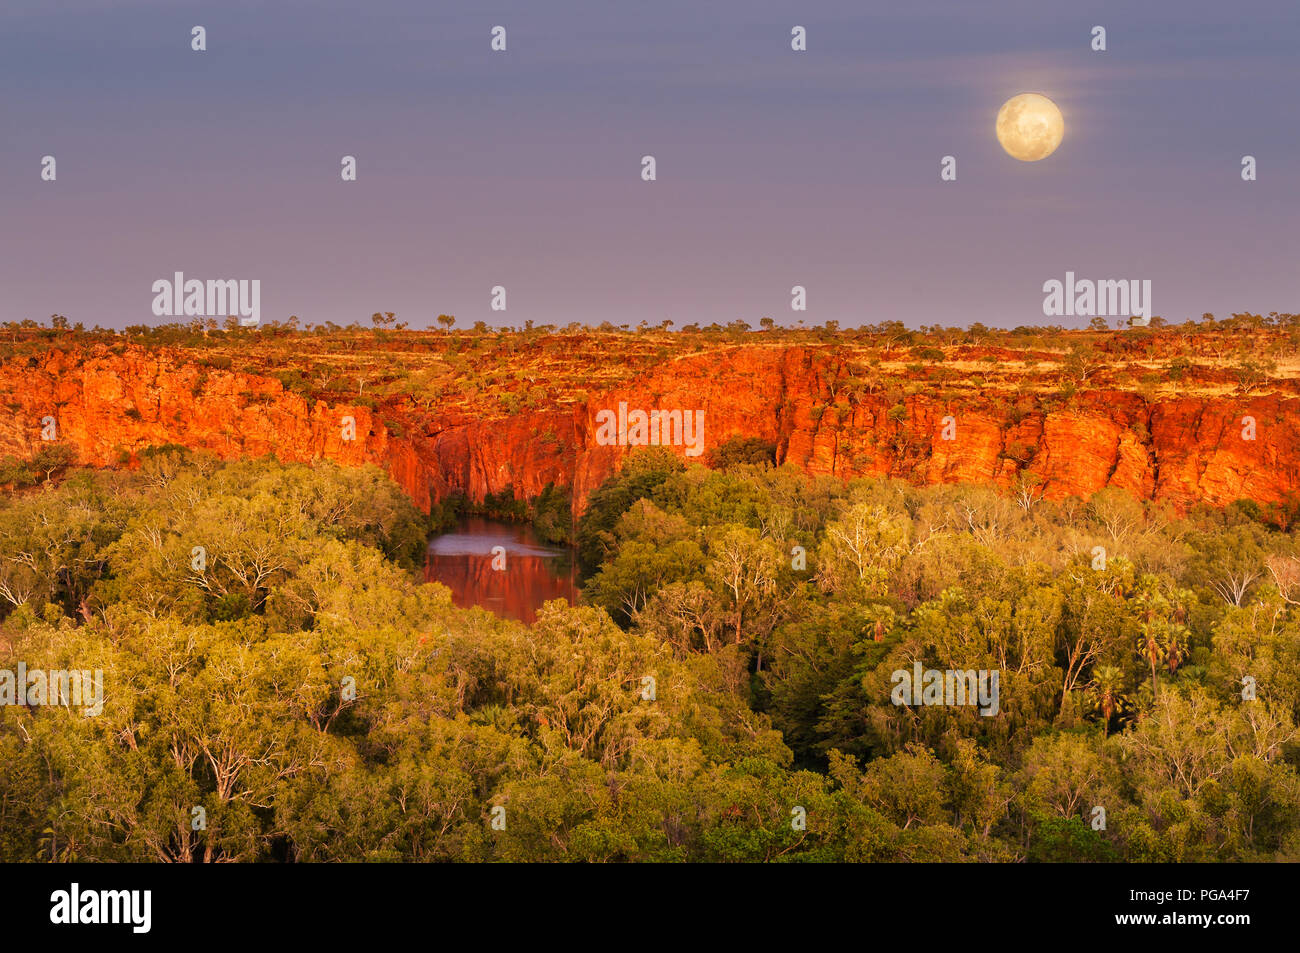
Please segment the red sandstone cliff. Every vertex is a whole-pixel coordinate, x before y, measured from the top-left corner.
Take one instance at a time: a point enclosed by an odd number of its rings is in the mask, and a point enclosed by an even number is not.
[[[596,414],[625,400],[630,408],[704,410],[705,452],[733,435],[757,436],[777,444],[779,459],[816,474],[897,476],[920,483],[971,482],[1010,487],[1022,470],[1041,478],[1044,495],[1051,500],[1113,486],[1181,508],[1201,500],[1218,506],[1243,498],[1276,503],[1300,489],[1300,399],[1276,394],[1250,397],[1190,397],[1149,402],[1129,390],[1086,390],[1043,406],[976,395],[963,399],[850,388],[846,363],[833,348],[741,346],[667,359],[652,369],[606,389],[590,388],[581,403],[487,419],[433,404],[422,414],[398,403],[378,409],[303,398],[267,375],[203,368],[182,350],[95,347],[6,360],[0,367],[0,394],[11,412],[0,418],[0,453],[28,458],[39,445],[43,417],[54,417],[60,439],[74,445],[80,463],[120,466],[145,447],[172,442],[229,456],[273,453],[286,460],[332,459],[345,464],[378,463],[423,507],[453,491],[475,498],[507,490],[531,499],[549,483],[572,487],[577,510],[630,448],[596,444]],[[343,440],[343,417],[355,418],[356,440]],[[1254,440],[1243,438],[1246,416],[1254,419]]]

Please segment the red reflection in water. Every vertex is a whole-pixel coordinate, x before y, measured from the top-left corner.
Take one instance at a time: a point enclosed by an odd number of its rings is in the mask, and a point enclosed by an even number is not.
[[[563,598],[574,604],[578,597],[576,570],[567,553],[540,545],[530,527],[499,523],[479,517],[467,517],[455,532],[437,537],[429,544],[425,572],[425,581],[435,581],[450,587],[454,604],[463,607],[479,606],[502,616],[530,623],[535,620],[537,611],[545,601]],[[493,546],[505,548],[505,569],[493,569]]]

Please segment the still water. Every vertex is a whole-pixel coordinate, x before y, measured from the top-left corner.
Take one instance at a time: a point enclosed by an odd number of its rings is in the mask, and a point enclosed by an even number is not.
[[[548,600],[562,598],[576,604],[578,587],[575,566],[570,550],[546,545],[539,540],[531,525],[502,522],[478,516],[462,517],[454,531],[432,537],[427,548],[425,578],[449,586],[455,604],[462,607],[480,606],[502,616],[532,623],[541,605]],[[505,552],[505,569],[493,569],[493,549],[499,545]]]

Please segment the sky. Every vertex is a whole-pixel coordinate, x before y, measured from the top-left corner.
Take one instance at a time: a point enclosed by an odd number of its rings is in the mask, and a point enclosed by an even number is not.
[[[1300,56],[1300,5],[1291,0],[1157,0],[1106,2],[875,0],[453,0],[253,2],[249,0],[6,0],[0,8],[0,322],[62,314],[89,327],[154,323],[152,283],[181,271],[187,278],[260,280],[262,320],[349,323],[388,310],[417,328],[453,313],[459,326],[590,323],[823,322],[1085,326],[1087,317],[1044,318],[1044,282],[1066,277],[1151,280],[1154,313],[1176,322],[1211,313],[1300,311]],[[1048,95],[1065,114],[1065,141],[1047,160],[1024,164],[1003,153],[992,130],[999,105],[1027,90]],[[342,156],[357,157],[357,181],[341,181]],[[1256,156],[1258,181],[1241,180],[1242,156]],[[207,29],[207,51],[190,50],[193,25]],[[956,157],[957,181],[940,181],[943,156]],[[493,26],[506,27],[507,51],[489,49]],[[790,49],[794,25],[807,28],[807,52]],[[1107,28],[1107,51],[1090,50],[1094,25]],[[655,156],[657,181],[642,181],[641,156]],[[806,287],[807,311],[791,311],[793,286]],[[41,181],[43,156],[55,156],[57,180]],[[505,287],[507,311],[491,311],[492,288]]]

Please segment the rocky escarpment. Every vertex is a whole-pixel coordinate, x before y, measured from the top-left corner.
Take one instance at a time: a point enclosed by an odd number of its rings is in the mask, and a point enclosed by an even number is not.
[[[1142,498],[1167,501],[1180,510],[1199,501],[1221,506],[1239,499],[1278,503],[1300,488],[1300,399],[1272,395],[1241,398],[1186,398],[1149,402],[1129,391],[1084,391],[1035,409],[1005,399],[951,401],[920,392],[895,398],[883,393],[849,394],[848,371],[833,355],[794,348],[776,350],[739,350],[711,365],[685,359],[589,405],[580,426],[574,489],[581,499],[615,469],[625,449],[594,446],[594,410],[625,400],[630,405],[705,409],[707,443],[712,446],[735,435],[759,436],[777,444],[778,458],[813,474],[894,476],[918,483],[978,483],[1010,488],[1022,472],[1033,477],[1045,499],[1085,496],[1106,487],[1120,487]]]
[[[79,463],[100,466],[129,465],[144,447],[172,443],[228,456],[275,454],[283,460],[379,464],[424,508],[453,492],[478,500],[493,492],[533,498],[549,484],[572,487],[578,510],[631,448],[599,442],[599,412],[618,408],[704,411],[704,454],[733,436],[753,436],[775,444],[778,458],[813,474],[897,476],[917,483],[970,482],[1012,487],[1023,472],[1034,477],[1046,499],[1088,494],[1111,485],[1182,508],[1199,501],[1221,506],[1242,498],[1279,503],[1300,488],[1300,398],[1278,395],[1181,397],[1151,400],[1125,390],[1089,390],[1029,399],[986,394],[955,398],[915,383],[906,388],[878,382],[863,387],[834,348],[742,346],[666,359],[650,371],[556,407],[488,417],[431,405],[419,415],[400,402],[371,407],[341,399],[306,399],[271,376],[209,368],[183,350],[97,347],[11,359],[0,365],[0,396],[10,412],[0,420],[0,453],[27,458],[40,446],[43,422],[53,417],[59,439],[73,446]],[[355,439],[347,439],[347,417],[355,422]]]

